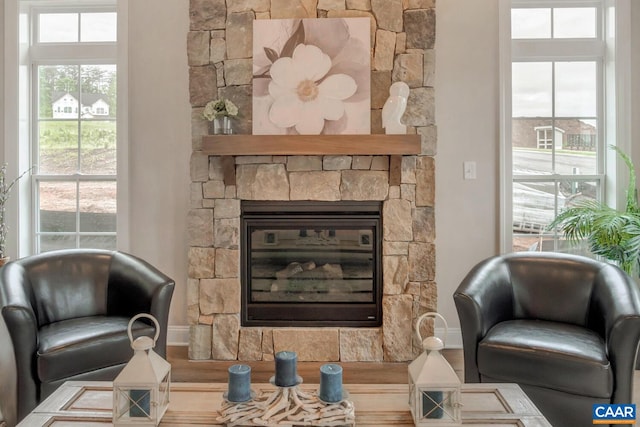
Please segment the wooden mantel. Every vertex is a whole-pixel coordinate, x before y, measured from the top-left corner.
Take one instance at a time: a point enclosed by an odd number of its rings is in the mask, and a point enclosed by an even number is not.
[[[247,155],[415,155],[421,153],[421,140],[420,135],[388,135],[377,134],[373,135],[211,135],[203,136],[201,152],[210,155],[230,156]]]

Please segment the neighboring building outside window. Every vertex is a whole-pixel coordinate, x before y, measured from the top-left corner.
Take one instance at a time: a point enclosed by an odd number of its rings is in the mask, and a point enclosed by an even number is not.
[[[534,129],[537,134],[537,148],[542,149],[552,149],[554,140],[552,131],[550,126],[543,127],[537,127]]]

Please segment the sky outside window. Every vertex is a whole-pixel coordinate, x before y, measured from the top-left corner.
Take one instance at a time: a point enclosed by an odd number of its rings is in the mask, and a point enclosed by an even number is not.
[[[66,43],[89,42],[115,42],[117,39],[117,14],[113,12],[88,12],[86,13],[41,13],[39,16],[39,42],[44,43]]]
[[[597,10],[593,7],[582,7],[580,8],[524,8],[512,9],[511,20],[512,39],[588,38],[597,38]]]

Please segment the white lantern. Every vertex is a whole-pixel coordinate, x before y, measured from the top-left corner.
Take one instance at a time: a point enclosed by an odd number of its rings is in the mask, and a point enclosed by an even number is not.
[[[151,315],[142,313],[133,317],[128,324],[128,334],[134,353],[132,358],[113,382],[113,426],[157,426],[167,409],[169,403],[170,383],[170,373],[171,367],[169,363],[152,350],[159,336],[160,328],[156,319]],[[139,337],[134,340],[131,329],[134,321],[142,317],[150,318],[155,324],[156,333],[153,339],[146,336]]]
[[[423,320],[429,318],[440,318],[444,323],[446,336],[448,329],[446,321],[439,313],[425,313],[417,319],[415,329],[424,350],[422,354],[409,365],[409,403],[415,426],[456,425],[461,425],[460,396],[461,382],[458,376],[440,352],[444,347],[444,343],[441,339],[434,336],[430,336],[423,340],[420,334],[420,326]]]

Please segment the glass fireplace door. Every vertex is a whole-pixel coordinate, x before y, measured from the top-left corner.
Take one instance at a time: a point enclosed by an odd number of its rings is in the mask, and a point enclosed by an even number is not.
[[[279,212],[246,212],[243,216],[243,325],[317,325],[368,326],[379,324],[380,272],[380,219],[378,210],[372,213],[367,210],[363,212],[343,211],[300,212],[283,210]],[[300,207],[296,204],[288,205],[289,209]],[[319,204],[327,210],[327,205]]]

